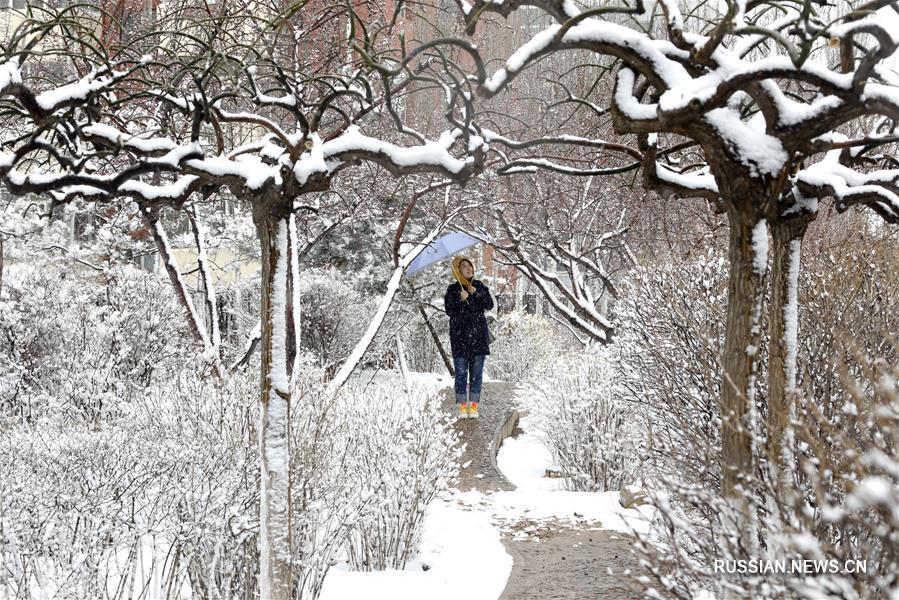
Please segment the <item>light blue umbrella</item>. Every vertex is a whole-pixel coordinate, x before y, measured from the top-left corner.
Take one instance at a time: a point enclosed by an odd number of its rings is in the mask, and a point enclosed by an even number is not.
[[[430,243],[411,263],[406,271],[406,275],[410,276],[423,269],[431,265],[454,255],[469,247],[479,244],[482,240],[476,238],[462,232],[451,232]]]

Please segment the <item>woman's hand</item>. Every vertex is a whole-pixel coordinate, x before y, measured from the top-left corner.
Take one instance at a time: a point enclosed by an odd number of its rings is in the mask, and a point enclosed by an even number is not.
[[[460,298],[463,302],[464,301],[469,297],[469,293],[465,290],[463,289],[460,293]]]
[[[466,289],[467,289],[468,294],[473,294],[476,292],[476,288],[473,286],[469,285]]]

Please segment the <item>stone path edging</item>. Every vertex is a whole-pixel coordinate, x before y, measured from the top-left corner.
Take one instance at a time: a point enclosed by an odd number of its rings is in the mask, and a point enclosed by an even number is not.
[[[509,412],[504,420],[496,428],[490,450],[490,461],[493,468],[505,482],[514,488],[515,486],[498,466],[498,453],[505,439],[511,436],[519,422],[520,418],[527,415],[527,411],[522,409],[514,408]]]

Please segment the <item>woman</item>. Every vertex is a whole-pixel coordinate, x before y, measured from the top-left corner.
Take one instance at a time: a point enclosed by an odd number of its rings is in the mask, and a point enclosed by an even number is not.
[[[494,304],[488,289],[481,281],[473,279],[474,269],[472,262],[465,257],[457,257],[452,260],[452,269],[457,282],[450,285],[447,289],[444,300],[445,310],[450,318],[450,339],[455,371],[455,387],[456,401],[459,406],[459,418],[477,418],[485,357],[490,354],[489,347],[490,340],[484,311],[492,309]]]

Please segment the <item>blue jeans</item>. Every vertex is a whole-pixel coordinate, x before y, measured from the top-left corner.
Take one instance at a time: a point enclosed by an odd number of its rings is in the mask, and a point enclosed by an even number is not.
[[[475,402],[479,402],[479,397],[481,392],[483,371],[485,359],[485,355],[477,355],[472,357],[458,356],[453,357],[455,376],[455,383],[454,387],[456,396],[456,403]]]

